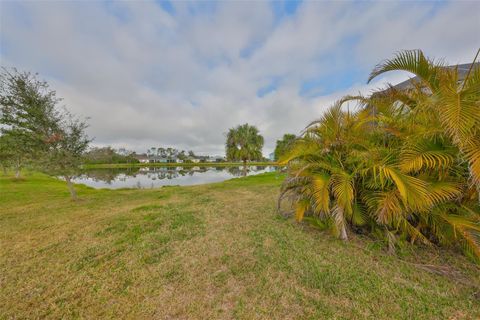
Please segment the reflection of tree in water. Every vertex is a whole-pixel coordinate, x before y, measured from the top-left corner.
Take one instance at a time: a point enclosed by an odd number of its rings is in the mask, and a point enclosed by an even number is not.
[[[245,168],[242,166],[238,166],[233,167],[227,167],[222,169],[226,170],[232,175],[236,177],[244,176],[249,174],[256,173],[264,171],[268,171],[275,170],[276,172],[276,167],[264,166],[248,166]]]
[[[228,167],[227,170],[229,173],[236,177],[244,176],[249,174],[250,173],[254,173],[260,171],[265,170],[266,167],[264,166],[248,166],[245,168],[242,166],[238,166],[233,167]]]
[[[232,175],[236,177],[242,176],[244,175],[244,171],[243,167],[235,167],[231,166],[233,167],[227,167],[226,170]]]
[[[100,169],[95,169],[83,170],[81,174],[78,178],[88,178],[98,182],[99,181],[110,184],[114,181],[125,181],[129,178],[139,175],[145,176],[152,181],[165,179],[170,180],[184,176],[192,176],[197,173],[204,173],[208,171],[217,172],[225,171],[233,176],[238,177],[243,176],[245,173],[243,166],[223,167],[219,166],[215,167],[199,166],[194,167],[138,167],[122,168]],[[263,171],[269,168],[265,166],[248,166],[246,174]]]
[[[140,168],[131,167],[133,168],[121,168],[99,169],[94,169],[82,170],[82,171],[78,178],[88,178],[94,181],[98,181],[105,182],[110,184],[114,181],[121,181],[126,179],[125,177],[129,176],[134,177],[139,174]]]

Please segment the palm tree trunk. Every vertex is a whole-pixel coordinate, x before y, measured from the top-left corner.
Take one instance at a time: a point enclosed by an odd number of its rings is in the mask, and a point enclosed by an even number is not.
[[[71,181],[71,180],[70,176],[65,176],[65,179],[67,183],[68,188],[70,192],[71,196],[73,200],[77,200],[77,194],[73,184]]]
[[[245,158],[243,161],[243,176],[246,176],[247,174],[247,161]]]
[[[344,216],[344,212],[343,208],[339,206],[338,208],[337,206],[337,211],[335,219],[338,227],[339,227],[340,234],[339,236],[341,240],[346,241],[348,240],[348,236],[346,228],[346,222]]]
[[[345,224],[342,224],[340,232],[340,239],[344,241],[348,241],[348,235],[347,233]]]

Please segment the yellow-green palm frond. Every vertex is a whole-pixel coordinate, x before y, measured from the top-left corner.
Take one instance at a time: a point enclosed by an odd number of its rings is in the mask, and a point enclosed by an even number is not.
[[[428,195],[425,200],[425,204],[430,207],[429,209],[435,205],[449,201],[452,201],[460,197],[462,193],[462,189],[460,187],[458,183],[443,181],[436,181],[434,182],[430,182],[427,187],[428,191]]]
[[[306,126],[306,129],[321,126],[329,128],[333,132],[338,131],[338,128],[340,128],[343,122],[344,113],[341,109],[341,103],[339,102],[334,103],[329,109],[324,112],[321,118],[312,122]]]
[[[473,64],[471,67],[472,69],[469,74],[468,74],[466,79],[464,79],[465,84],[464,82],[463,88],[468,88],[472,87],[475,88],[479,88],[480,86],[480,65],[478,62],[477,64]]]
[[[464,153],[469,163],[470,173],[473,180],[475,184],[480,185],[480,137],[473,137],[463,142],[462,147]]]
[[[457,77],[455,77],[450,81],[442,82],[438,95],[436,96],[439,116],[442,123],[447,133],[451,136],[455,143],[460,144],[467,138],[478,132],[480,124],[480,92],[477,88],[469,87],[462,91],[458,90]]]
[[[432,141],[418,141],[411,145],[407,145],[401,154],[400,161],[400,169],[407,173],[414,172],[418,172],[423,169],[430,169],[445,170],[452,166],[455,159],[453,154],[443,145],[433,143]]]
[[[376,192],[370,195],[365,197],[366,202],[369,207],[374,214],[374,218],[377,223],[384,225],[391,225],[399,219],[405,211],[405,209],[403,206],[397,190],[392,190],[388,191]]]
[[[300,200],[302,201],[297,202],[295,212],[295,220],[299,222],[303,220],[305,213],[308,207],[308,201],[304,200]]]
[[[317,157],[323,152],[323,148],[318,142],[313,139],[305,138],[301,138],[294,142],[291,148],[279,159],[278,163],[281,165],[287,165],[290,161],[301,158],[303,159],[310,156]]]
[[[391,167],[383,167],[382,170],[384,175],[392,179],[396,186],[402,198],[407,205],[413,209],[417,209],[422,207],[426,198],[428,197],[427,184],[426,182],[422,180],[415,177],[404,174],[399,170]]]
[[[431,241],[418,229],[420,228],[415,227],[408,219],[401,217],[397,223],[397,228],[401,230],[405,233],[410,236],[410,241],[413,243],[419,240],[424,244],[428,245],[432,245]]]
[[[377,106],[380,110],[389,114],[393,113],[393,111],[403,111],[406,106],[409,110],[415,109],[418,103],[416,96],[417,91],[408,90],[408,91],[396,89],[393,85],[388,85],[388,88],[382,92],[373,94],[371,98],[372,104]]]
[[[393,71],[406,71],[418,76],[423,83],[429,87],[432,91],[438,87],[438,73],[440,64],[426,58],[421,50],[405,50],[397,53],[394,58],[388,59],[377,65],[371,73],[368,79],[368,83],[376,77],[386,72]]]
[[[455,231],[455,237],[461,237],[464,241],[465,250],[472,255],[477,257],[477,259],[480,259],[480,223],[473,221],[467,217],[459,215],[447,214],[449,215],[444,215],[444,219],[452,226]]]
[[[347,217],[351,222],[353,224],[357,226],[362,226],[366,225],[368,221],[368,217],[366,209],[363,204],[359,202],[355,202],[353,205],[353,210],[352,214],[348,217]]]
[[[332,192],[337,203],[337,204],[343,208],[343,210],[350,214],[352,211],[352,206],[354,199],[354,192],[353,177],[345,172],[340,172],[332,175],[331,178],[331,184]]]
[[[328,212],[330,208],[330,193],[329,195],[330,180],[331,176],[325,173],[323,174],[314,174],[312,181],[312,194],[315,201],[314,207],[314,211],[318,213],[323,212]]]
[[[369,168],[367,172],[372,172],[374,181],[379,181],[379,187],[384,188],[389,181],[393,182],[404,204],[409,208],[416,210],[423,208],[428,197],[427,182],[418,178],[404,173],[399,169],[391,165],[384,164],[382,165],[377,165]]]

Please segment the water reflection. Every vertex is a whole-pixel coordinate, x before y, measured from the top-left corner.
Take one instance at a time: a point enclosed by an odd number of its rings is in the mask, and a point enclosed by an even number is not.
[[[151,188],[169,185],[191,185],[209,183],[223,181],[235,177],[239,177],[245,175],[253,175],[262,173],[275,171],[277,167],[271,166],[248,166],[246,172],[243,167],[234,166],[224,167],[219,166],[215,167],[196,166],[194,167],[140,167],[126,168],[94,169],[84,170],[79,176],[74,179],[75,183],[81,183],[96,188],[108,188],[112,189],[123,188]]]

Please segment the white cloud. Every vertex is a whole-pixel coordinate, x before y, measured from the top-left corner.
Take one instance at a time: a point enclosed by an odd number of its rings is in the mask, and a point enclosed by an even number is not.
[[[2,65],[38,72],[50,82],[74,113],[91,117],[89,132],[100,145],[126,146],[141,152],[151,146],[169,145],[201,152],[222,153],[224,136],[229,127],[246,122],[257,125],[266,139],[265,154],[273,149],[275,140],[287,132],[297,133],[343,94],[362,92],[367,93],[387,80],[396,82],[406,78],[406,74],[390,74],[371,85],[364,84],[370,69],[381,60],[402,49],[422,48],[428,55],[445,58],[452,63],[469,62],[479,44],[480,16],[480,2],[423,3],[394,3],[304,2],[292,16],[276,16],[270,3],[262,2],[174,3],[175,14],[171,15],[153,2],[0,2],[0,57]],[[318,87],[311,91],[317,95],[303,96],[299,93],[302,83],[311,79],[319,79]],[[275,81],[276,89],[259,97],[256,92],[271,85]]]

